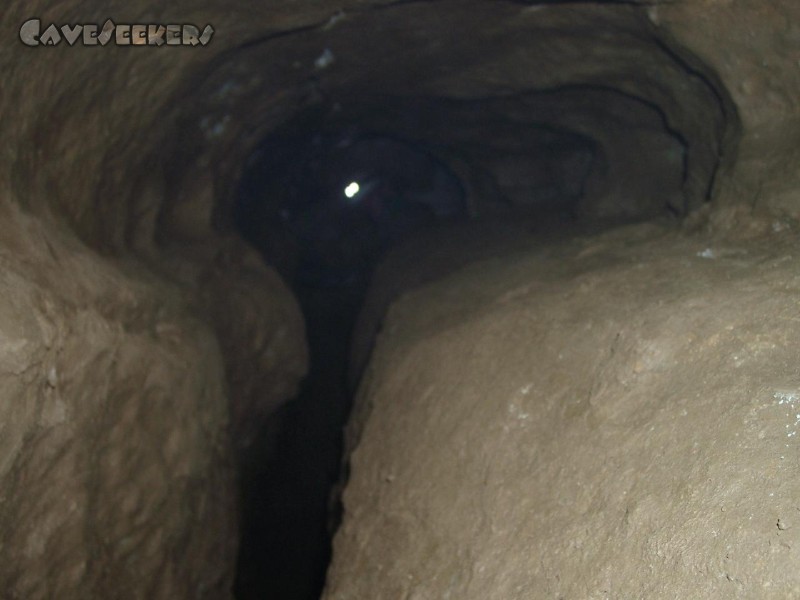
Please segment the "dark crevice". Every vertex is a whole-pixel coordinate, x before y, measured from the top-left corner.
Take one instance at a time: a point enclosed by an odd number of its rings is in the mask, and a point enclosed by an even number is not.
[[[347,380],[351,334],[374,268],[385,254],[400,243],[413,243],[418,232],[429,231],[466,219],[465,182],[456,177],[441,157],[454,155],[447,144],[437,144],[437,139],[408,139],[352,121],[326,123],[330,112],[319,108],[300,115],[269,135],[252,153],[241,182],[235,216],[239,230],[262,254],[266,262],[278,269],[299,300],[306,319],[311,360],[310,372],[301,394],[282,409],[269,424],[245,463],[243,477],[243,536],[237,592],[239,600],[268,597],[277,599],[310,600],[319,596],[330,554],[331,535],[338,524],[340,510],[333,489],[347,474],[340,471],[343,446],[342,433],[350,408],[353,390]],[[486,116],[480,124],[486,138],[451,142],[474,160],[482,160],[480,152],[499,152],[505,130],[524,136],[524,143],[513,152],[529,152],[530,169],[543,169],[543,183],[528,179],[529,193],[546,199],[529,207],[504,206],[500,214],[506,219],[528,219],[542,227],[566,227],[580,217],[571,204],[586,195],[586,175],[578,167],[565,167],[561,176],[557,162],[584,151],[594,164],[599,152],[591,138],[545,120],[522,121],[500,110],[497,103],[516,99],[508,97],[474,101],[428,98],[435,116],[468,120],[473,111]],[[538,98],[599,93],[640,103],[660,116],[663,130],[678,140],[658,106],[616,89],[590,85],[564,87],[534,94]],[[486,196],[475,209],[479,218],[496,210]],[[376,106],[379,113],[391,115],[389,102]],[[368,122],[369,109],[362,107],[362,117]],[[518,94],[516,100],[526,100],[531,93]],[[412,110],[401,103],[392,110]],[[660,210],[678,212],[668,204]],[[559,178],[578,177],[577,181],[563,181]]]
[[[274,416],[245,462],[243,477],[243,534],[236,594],[239,599],[262,598],[309,600],[319,597],[330,556],[330,543],[341,513],[334,489],[342,477],[343,429],[350,409],[352,392],[347,380],[350,337],[375,264],[393,246],[414,236],[415,232],[464,216],[463,194],[445,165],[421,147],[394,137],[344,131],[337,135],[310,132],[300,124],[299,129],[273,134],[254,152],[242,182],[236,216],[241,233],[278,269],[291,286],[305,316],[311,360],[309,373],[301,393]],[[348,184],[351,180],[362,184],[357,192]],[[449,193],[452,201],[440,202]]]
[[[324,583],[325,570],[330,558],[336,499],[330,493],[340,476],[341,431],[349,411],[351,397],[345,379],[349,338],[364,290],[363,286],[352,285],[325,289],[296,285],[294,290],[306,318],[310,356],[310,373],[300,394],[281,409],[263,433],[265,439],[275,438],[266,451],[260,454],[256,447],[245,467],[243,494],[243,532],[235,597],[242,599],[312,600],[319,597]]]
[[[311,358],[310,372],[301,392],[270,421],[243,464],[243,534],[236,594],[240,600],[269,597],[279,600],[312,600],[320,595],[340,510],[334,490],[342,479],[343,429],[349,414],[353,390],[346,377],[364,364],[349,365],[351,334],[376,265],[397,245],[415,242],[417,234],[437,231],[472,217],[530,222],[530,233],[549,238],[589,217],[600,226],[652,218],[656,215],[684,216],[689,208],[668,203],[643,205],[630,212],[591,215],[591,200],[610,168],[603,146],[588,133],[573,130],[560,119],[563,109],[584,111],[591,124],[610,128],[603,134],[624,148],[627,136],[640,145],[655,135],[683,152],[675,172],[676,190],[688,180],[687,136],[670,123],[669,115],[658,103],[612,86],[581,84],[473,100],[421,97],[413,99],[367,98],[353,116],[339,116],[326,105],[303,111],[262,140],[247,160],[233,213],[238,230],[288,282],[304,311]],[[464,180],[482,169],[491,174],[496,188],[476,191]],[[391,127],[404,121],[404,114],[418,124],[418,130]],[[446,161],[459,160],[468,166],[457,175]],[[430,121],[451,135],[440,139]],[[569,163],[582,155],[591,161],[585,165]],[[517,161],[520,173],[503,173]],[[520,204],[519,197],[539,199],[528,205]],[[496,201],[505,193],[511,198],[503,205]],[[654,166],[661,169],[656,147]]]

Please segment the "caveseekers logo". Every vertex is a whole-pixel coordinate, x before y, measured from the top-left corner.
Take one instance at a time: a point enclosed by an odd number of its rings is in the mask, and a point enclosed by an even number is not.
[[[116,24],[109,18],[101,27],[96,24],[57,25],[51,24],[42,30],[41,19],[31,18],[20,27],[20,40],[28,46],[58,46],[63,42],[70,46],[80,43],[85,46],[105,46],[111,42],[119,46],[187,46],[208,45],[214,33],[213,27],[207,24],[202,31],[192,24]]]

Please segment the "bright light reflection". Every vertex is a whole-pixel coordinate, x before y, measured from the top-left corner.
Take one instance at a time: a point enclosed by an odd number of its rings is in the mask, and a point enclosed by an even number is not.
[[[345,187],[344,192],[346,197],[351,199],[359,192],[360,188],[359,184],[356,182],[351,182]]]

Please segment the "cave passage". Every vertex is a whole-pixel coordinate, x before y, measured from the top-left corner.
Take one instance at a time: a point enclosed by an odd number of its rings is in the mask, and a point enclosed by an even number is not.
[[[252,449],[243,474],[243,533],[237,589],[238,598],[318,599],[330,557],[330,540],[341,516],[334,490],[341,477],[342,431],[350,409],[352,392],[347,383],[350,337],[374,266],[390,248],[413,239],[420,231],[464,220],[467,212],[463,190],[456,176],[440,161],[419,146],[394,138],[351,131],[333,135],[273,135],[264,140],[249,159],[237,201],[236,221],[241,232],[283,276],[290,285],[304,312],[310,356],[310,370],[300,395],[279,411]]]
[[[365,284],[376,261],[388,250],[420,230],[464,217],[466,213],[464,192],[456,176],[440,161],[412,143],[370,133],[347,132],[342,134],[315,134],[309,137],[274,135],[265,140],[250,158],[242,182],[235,218],[239,230],[292,285],[313,288]]]
[[[11,0],[4,14],[3,165],[2,308],[0,435],[0,587],[16,598],[199,597],[283,600],[439,596],[448,570],[469,576],[453,582],[454,596],[485,598],[498,582],[513,586],[506,557],[565,545],[548,564],[516,563],[518,582],[558,578],[552,589],[580,589],[575,572],[617,573],[627,586],[641,583],[623,573],[651,555],[607,554],[609,539],[625,550],[640,542],[663,559],[671,544],[676,556],[697,538],[683,504],[703,516],[733,486],[744,494],[699,547],[694,572],[722,587],[756,580],[744,556],[719,559],[726,535],[796,535],[773,505],[753,500],[764,482],[735,479],[772,460],[735,462],[756,448],[733,441],[743,422],[758,432],[758,451],[778,450],[759,422],[742,420],[729,394],[740,375],[781,384],[761,408],[797,397],[780,350],[790,332],[792,307],[777,302],[792,281],[778,233],[797,231],[797,110],[798,4],[657,0],[349,0],[335,6],[312,1],[119,3],[113,15],[84,0],[67,0],[37,16],[32,4]],[[212,25],[214,41],[201,47],[84,47],[79,41],[32,49],[19,41],[20,25],[33,17],[71,31],[69,23],[148,23]],[[730,453],[695,469],[693,448],[675,453],[687,412],[670,414],[673,399],[720,418],[695,431]],[[749,294],[736,294],[734,277],[761,254],[723,248],[727,233],[775,247],[776,257]],[[653,485],[607,491],[604,466]],[[647,465],[649,427],[665,421],[663,454]],[[763,581],[788,590],[790,570],[780,563]],[[585,455],[588,477],[574,477],[566,448]],[[673,499],[679,508],[668,529],[650,527]],[[518,520],[558,504],[545,528]],[[751,509],[763,512],[763,529],[738,527]],[[785,490],[792,473],[772,469],[769,484]],[[525,409],[545,397],[552,423]],[[622,515],[619,537],[604,537],[602,525]],[[477,498],[490,486],[479,478],[485,467],[497,498]],[[529,446],[534,423],[551,439]],[[591,402],[596,390],[617,396],[605,406]],[[551,492],[520,506],[517,497],[540,490]],[[708,468],[727,480],[712,491]],[[485,464],[482,444],[492,442],[494,455]],[[695,596],[710,588],[691,576]],[[576,498],[572,513],[559,505],[565,497]],[[684,475],[699,492],[687,497]],[[750,309],[773,329],[758,328]],[[401,466],[410,481],[383,466]]]
[[[421,235],[429,236],[486,220],[512,224],[527,223],[530,234],[565,235],[578,223],[595,223],[605,216],[628,221],[676,214],[668,200],[678,195],[684,180],[683,143],[663,126],[657,111],[623,96],[583,89],[582,93],[601,99],[596,110],[607,111],[608,98],[632,106],[626,125],[617,127],[637,144],[647,143],[658,152],[659,172],[643,174],[662,188],[653,200],[626,207],[622,201],[598,215],[586,195],[600,196],[609,186],[608,177],[622,168],[609,165],[609,151],[590,137],[546,122],[516,120],[486,101],[435,104],[415,110],[445,119],[459,113],[466,123],[479,112],[484,115],[484,130],[475,131],[458,148],[399,137],[351,122],[333,128],[316,114],[300,116],[264,138],[247,159],[233,214],[238,230],[285,279],[301,305],[306,323],[311,368],[300,394],[272,417],[244,460],[243,479],[242,537],[237,584],[237,598],[318,599],[330,557],[331,538],[340,518],[336,485],[342,481],[343,432],[354,391],[351,339],[375,268],[394,249],[415,244]],[[640,184],[638,164],[631,165],[633,188]],[[580,103],[572,89],[554,95]],[[452,262],[460,263],[458,246],[453,248]],[[487,104],[499,112],[486,113]],[[535,104],[542,98],[527,98]],[[376,332],[367,328],[367,338]]]
[[[181,123],[205,144],[227,143],[240,151],[219,160],[233,194],[216,193],[218,213],[279,273],[303,309],[311,367],[299,394],[268,418],[261,434],[242,458],[242,533],[236,587],[238,599],[310,600],[320,596],[331,554],[331,537],[341,516],[337,495],[346,470],[348,441],[342,439],[354,393],[387,306],[402,293],[472,262],[537,240],[541,243],[624,224],[659,219],[672,224],[712,199],[715,179],[738,123],[714,75],[695,59],[660,39],[653,25],[633,9],[565,4],[557,10],[522,9],[509,3],[497,9],[478,4],[466,22],[438,3],[404,3],[244,45],[240,55],[222,58],[195,92],[208,100],[181,113]],[[246,74],[245,56],[264,67],[257,78],[284,83],[267,95],[236,82]],[[174,236],[194,225],[177,219],[162,219],[161,235]],[[462,26],[465,35],[448,36],[451,25]],[[411,261],[394,260],[410,247]],[[393,49],[375,53],[389,39]]]

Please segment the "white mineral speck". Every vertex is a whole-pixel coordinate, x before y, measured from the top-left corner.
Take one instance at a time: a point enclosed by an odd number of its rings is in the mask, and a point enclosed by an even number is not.
[[[332,52],[329,48],[326,48],[319,57],[315,60],[314,64],[317,69],[324,69],[330,66],[336,60]]]
[[[47,374],[47,383],[51,388],[55,388],[58,383],[58,375],[55,367],[53,365],[49,370]]]
[[[324,30],[328,30],[332,28],[341,21],[345,19],[346,15],[344,11],[340,10],[338,12],[331,16],[323,28]]]

